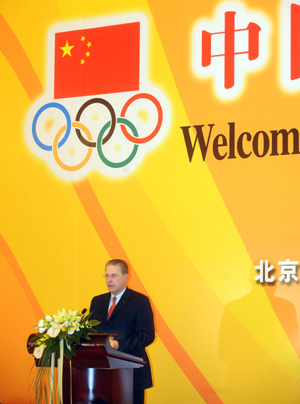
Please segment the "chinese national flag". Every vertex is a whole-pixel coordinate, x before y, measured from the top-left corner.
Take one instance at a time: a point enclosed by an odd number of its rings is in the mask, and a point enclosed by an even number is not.
[[[54,94],[54,99],[131,91],[139,90],[140,26],[140,22],[117,25],[64,32],[55,33],[55,61]]]

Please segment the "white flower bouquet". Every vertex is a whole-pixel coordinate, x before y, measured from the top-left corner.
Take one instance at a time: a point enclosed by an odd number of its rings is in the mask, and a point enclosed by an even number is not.
[[[84,310],[81,314],[76,310],[67,310],[63,309],[53,316],[48,315],[41,319],[35,327],[39,331],[32,340],[34,344],[33,356],[36,360],[38,367],[38,373],[34,382],[35,398],[35,403],[40,404],[48,403],[46,392],[49,392],[49,403],[56,402],[62,402],[62,376],[63,368],[62,361],[65,356],[70,362],[70,367],[72,357],[76,355],[76,347],[80,344],[82,340],[91,340],[89,334],[98,332],[95,328],[100,322],[96,320],[90,319],[92,313],[86,315]],[[54,393],[56,380],[54,371],[56,360],[58,369],[58,379],[57,394]]]

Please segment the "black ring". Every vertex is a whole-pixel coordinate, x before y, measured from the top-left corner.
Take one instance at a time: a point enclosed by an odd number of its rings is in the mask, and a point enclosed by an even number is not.
[[[90,100],[89,100],[82,105],[77,114],[75,120],[80,123],[80,118],[84,110],[90,105],[94,103],[99,103],[107,107],[110,113],[111,117],[111,126],[109,131],[105,138],[104,137],[101,144],[105,144],[111,137],[115,129],[116,123],[116,117],[115,112],[112,106],[109,102],[104,99],[99,98],[95,98]],[[96,142],[94,142],[90,141],[83,137],[81,133],[80,129],[76,128],[75,130],[79,140],[85,145],[89,147],[96,147]]]

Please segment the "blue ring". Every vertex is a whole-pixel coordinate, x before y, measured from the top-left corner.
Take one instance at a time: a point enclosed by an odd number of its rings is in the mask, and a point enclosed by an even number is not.
[[[32,125],[32,131],[33,137],[37,145],[42,149],[48,151],[52,151],[52,146],[46,145],[40,141],[37,135],[36,131],[36,127],[37,121],[42,112],[43,112],[48,108],[56,108],[63,112],[66,118],[67,123],[66,132],[64,136],[60,141],[58,144],[58,148],[59,148],[65,143],[68,138],[71,131],[71,119],[69,114],[66,108],[62,105],[58,103],[52,102],[50,102],[41,107],[37,112],[33,120]]]

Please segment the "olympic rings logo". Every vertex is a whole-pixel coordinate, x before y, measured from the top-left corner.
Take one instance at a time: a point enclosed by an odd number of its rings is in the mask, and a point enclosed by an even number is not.
[[[130,163],[137,154],[139,146],[152,140],[158,133],[162,125],[163,119],[163,113],[161,105],[153,95],[146,93],[142,93],[132,96],[124,105],[118,119],[112,106],[107,100],[100,98],[94,98],[85,102],[78,111],[74,122],[72,122],[68,110],[62,105],[56,102],[50,102],[42,106],[36,113],[32,122],[32,136],[37,146],[43,150],[48,151],[52,151],[54,158],[59,167],[67,171],[75,171],[80,169],[86,165],[91,157],[93,149],[96,149],[99,157],[106,166],[113,168],[119,168],[124,167]],[[158,117],[156,125],[152,132],[148,135],[144,137],[140,137],[138,131],[132,122],[126,118],[126,113],[133,102],[140,99],[145,99],[151,101],[154,105],[157,111]],[[37,124],[41,114],[49,108],[56,108],[62,112],[66,120],[66,124],[61,127],[56,134],[53,141],[53,145],[48,145],[42,142],[39,137],[37,131]],[[108,159],[104,154],[103,149],[103,145],[110,141],[114,133],[117,124],[120,124],[120,128],[122,133],[127,140],[133,144],[132,151],[128,157],[119,162],[114,162]],[[106,107],[110,115],[110,121],[106,122],[100,130],[96,141],[95,142],[89,130],[80,120],[84,111],[92,104],[100,104]],[[75,128],[75,132],[79,141],[88,149],[82,161],[75,165],[69,165],[64,163],[59,156],[58,151],[66,142],[70,135],[72,128]]]

